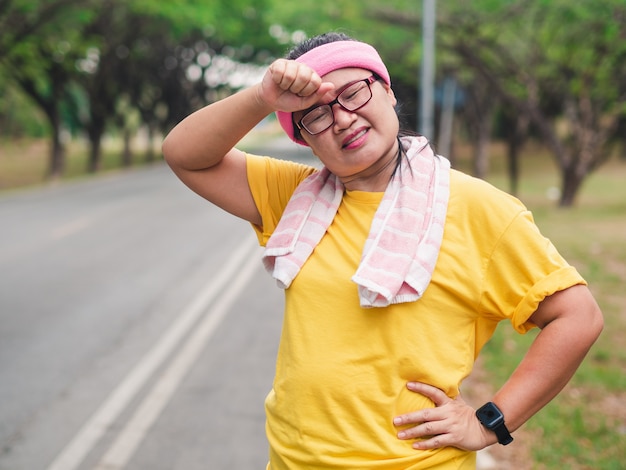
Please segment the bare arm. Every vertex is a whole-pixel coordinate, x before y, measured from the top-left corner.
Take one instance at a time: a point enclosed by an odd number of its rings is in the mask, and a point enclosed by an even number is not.
[[[600,334],[603,327],[603,319],[599,307],[586,286],[578,285],[549,296],[541,304],[530,320],[542,329],[520,364],[505,385],[498,391],[493,400],[502,410],[511,431],[518,428],[557,395],[572,377],[587,353]]]
[[[293,111],[309,107],[333,85],[323,84],[321,78],[307,66],[280,58],[270,66],[261,83],[199,110],[184,119],[172,130],[163,143],[163,153],[167,162],[180,179],[195,192],[220,207],[237,216],[260,225],[261,220],[248,186],[245,157],[244,153],[236,149],[235,145],[265,117],[276,110]]]
[[[257,98],[257,89],[253,87],[203,108],[187,117],[172,130],[163,143],[163,153],[167,162],[179,178],[192,190],[218,206],[235,215],[259,225],[261,221],[247,183],[245,154],[234,147],[253,127],[271,112],[271,108],[260,103]]]
[[[504,386],[496,393],[493,400],[503,412],[507,426],[511,432],[520,427],[559,393],[571,378],[603,328],[603,319],[599,308],[586,286],[578,285],[556,293],[544,299],[530,319],[542,329],[519,365]],[[398,434],[400,439],[412,439],[429,436],[427,440],[414,442],[414,448],[429,449],[450,446],[471,450],[478,450],[497,442],[495,434],[486,430],[479,422],[472,407],[466,404],[460,396],[453,399],[447,397],[443,391],[424,383],[409,383],[408,388],[431,398],[437,407],[432,409],[421,410],[403,415],[393,420],[396,425],[416,424],[417,425]]]

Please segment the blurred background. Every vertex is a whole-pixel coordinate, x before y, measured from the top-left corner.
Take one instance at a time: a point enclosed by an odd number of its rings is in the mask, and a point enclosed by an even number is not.
[[[488,174],[490,146],[496,140],[505,145],[511,192],[516,192],[520,174],[519,154],[528,142],[542,146],[557,167],[559,179],[554,196],[562,206],[572,205],[585,179],[608,160],[625,154],[626,8],[622,0],[582,1],[505,1],[441,2],[429,11],[418,1],[347,1],[303,0],[296,2],[238,0],[202,2],[179,0],[164,4],[154,1],[0,0],[0,135],[4,147],[16,140],[43,139],[47,140],[45,177],[57,178],[69,171],[72,143],[80,142],[87,157],[83,171],[95,172],[103,168],[106,143],[113,138],[120,146],[118,158],[121,165],[158,158],[160,137],[191,111],[257,81],[268,64],[304,37],[335,29],[375,45],[390,68],[395,92],[403,103],[400,111],[406,127],[423,131],[453,161],[463,147],[470,146],[472,172],[482,178]],[[1,167],[0,188],[16,184],[8,168]],[[434,44],[423,42],[429,29],[434,36]],[[436,68],[424,75],[424,62]],[[419,123],[421,114],[429,121]]]
[[[0,0],[0,201],[8,208],[16,191],[120,169],[163,167],[160,144],[164,134],[189,113],[258,81],[269,64],[303,39],[326,31],[341,31],[376,46],[389,68],[403,126],[424,133],[454,165],[519,197],[533,212],[539,226],[589,282],[606,316],[606,331],[567,390],[526,428],[525,443],[512,455],[495,451],[501,462],[513,459],[512,468],[619,469],[626,458],[626,265],[626,2],[622,0],[482,0],[453,2],[382,0],[209,0]],[[508,329],[497,334],[487,349],[478,378],[481,387],[496,388],[520,358],[533,334],[518,339]],[[281,139],[272,115],[242,145],[255,149]],[[1,319],[10,313],[0,297]]]

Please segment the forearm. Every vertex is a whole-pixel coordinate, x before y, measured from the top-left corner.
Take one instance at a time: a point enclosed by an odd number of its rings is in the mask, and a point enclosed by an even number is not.
[[[548,403],[559,393],[572,377],[592,345],[600,334],[602,327],[602,316],[595,302],[589,296],[589,301],[577,306],[577,315],[563,315],[546,324],[535,340],[522,361],[506,383],[497,393],[493,400],[503,412],[510,432],[517,429]],[[575,289],[587,289],[581,285]]]
[[[239,92],[231,96],[203,108],[190,115],[182,121],[168,134],[163,144],[163,154],[170,165],[189,170],[202,170],[213,166],[220,162],[227,153],[249,132],[263,119],[274,110],[258,98],[258,85]]]
[[[237,143],[263,119],[276,110],[290,112],[309,108],[335,86],[331,83],[323,83],[320,77],[306,65],[283,59],[278,59],[270,65],[261,83],[199,110],[186,118],[173,129],[163,143],[163,153],[168,163],[175,169],[194,172],[198,170],[204,170],[218,165]]]

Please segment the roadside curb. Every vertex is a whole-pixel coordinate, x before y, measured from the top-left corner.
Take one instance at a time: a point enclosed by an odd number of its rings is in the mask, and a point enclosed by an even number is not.
[[[487,448],[477,452],[476,463],[476,470],[495,470],[498,468],[496,460],[492,457]]]

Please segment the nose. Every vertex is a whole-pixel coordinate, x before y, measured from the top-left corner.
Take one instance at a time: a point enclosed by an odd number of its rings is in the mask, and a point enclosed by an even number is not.
[[[335,103],[332,108],[334,119],[333,127],[336,132],[346,129],[350,127],[357,117],[356,111],[350,111],[346,109],[338,103]]]

